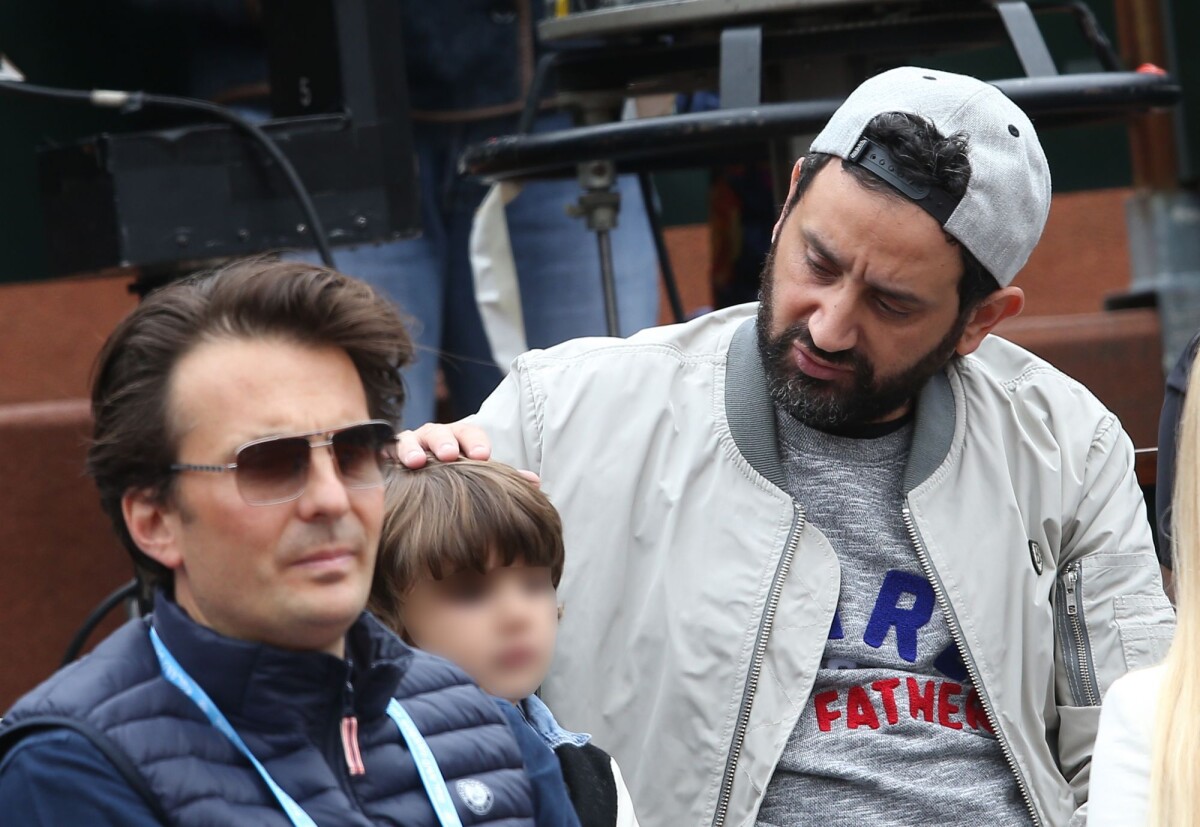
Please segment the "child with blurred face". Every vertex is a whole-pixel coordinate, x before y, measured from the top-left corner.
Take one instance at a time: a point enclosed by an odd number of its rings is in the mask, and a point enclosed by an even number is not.
[[[535,694],[549,670],[555,644],[559,612],[556,591],[563,570],[564,550],[561,519],[547,497],[514,469],[501,463],[464,460],[444,464],[432,460],[420,469],[401,469],[388,486],[384,524],[369,609],[410,644],[451,660],[467,672],[485,691],[517,707],[526,723],[558,758],[572,803],[583,827],[638,824],[618,768],[609,756],[589,743],[589,735],[565,731]]]

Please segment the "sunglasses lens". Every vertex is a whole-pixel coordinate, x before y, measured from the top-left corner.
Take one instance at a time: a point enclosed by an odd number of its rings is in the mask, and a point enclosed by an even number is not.
[[[340,477],[349,488],[366,488],[383,485],[397,461],[394,429],[381,421],[352,426],[332,434],[329,442],[311,443],[306,436],[269,438],[246,445],[237,452],[237,484],[242,497],[250,505],[265,505],[286,502],[301,495],[307,485],[313,447],[331,446]]]
[[[285,501],[299,495],[306,484],[310,459],[310,449],[308,441],[302,437],[285,437],[261,441],[244,447],[237,454],[237,483],[242,496],[249,504],[267,504]]]
[[[390,426],[382,423],[368,423],[351,427],[335,434],[332,438],[332,445],[339,470],[346,485],[355,488],[365,488],[383,484],[396,459],[394,432]]]

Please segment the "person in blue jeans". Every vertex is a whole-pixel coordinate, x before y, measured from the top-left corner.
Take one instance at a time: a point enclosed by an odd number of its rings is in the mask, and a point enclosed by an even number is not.
[[[456,412],[475,411],[504,376],[495,361],[476,305],[468,245],[474,213],[488,190],[485,184],[457,175],[456,165],[463,148],[492,136],[514,133],[516,116],[463,123],[415,123],[415,136],[419,162],[423,232],[419,239],[333,250],[338,269],[361,278],[392,299],[412,321],[417,353],[404,375],[409,393],[404,420],[411,425],[433,420],[435,412],[434,380],[440,362]],[[606,334],[606,324],[596,239],[581,219],[566,215],[566,206],[577,199],[581,189],[573,179],[527,183],[506,210],[529,348],[545,348],[570,338]],[[642,205],[635,178],[620,176],[616,186],[622,197],[618,226],[612,234],[618,315],[623,336],[654,324],[658,315],[657,266],[648,219]],[[569,116],[559,113],[540,117],[537,130],[569,127]]]
[[[402,0],[403,39],[420,179],[423,235],[415,240],[334,250],[337,267],[370,283],[395,301],[413,320],[418,355],[404,373],[409,393],[404,420],[418,424],[433,420],[435,375],[440,362],[456,412],[474,412],[502,378],[502,366],[495,363],[476,305],[468,245],[474,213],[487,192],[487,184],[459,175],[457,162],[464,148],[492,137],[516,133],[537,55],[536,25],[545,4],[539,0],[463,0],[452,4]],[[506,210],[529,348],[544,348],[571,338],[607,333],[596,239],[582,219],[568,216],[565,208],[577,200],[581,189],[573,179],[528,182]],[[634,176],[620,176],[616,188],[622,196],[617,228],[612,234],[618,313],[622,336],[655,324],[658,309],[657,264],[649,223]],[[572,126],[570,115],[562,111],[540,115],[533,131],[559,130]]]

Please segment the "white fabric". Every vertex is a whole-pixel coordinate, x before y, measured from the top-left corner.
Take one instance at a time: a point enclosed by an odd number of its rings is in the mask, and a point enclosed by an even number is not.
[[[1091,804],[1089,810],[1089,827],[1136,827],[1147,823],[1152,741],[1160,691],[1166,667],[1159,666],[1130,673],[1115,681],[1105,698],[1093,756]]]
[[[640,827],[629,792],[615,759],[610,759],[611,767],[617,794],[617,817],[614,827]]]
[[[473,273],[476,301],[494,360],[503,372],[507,373],[513,360],[528,349],[518,280],[505,211],[505,207],[520,194],[520,186],[512,182],[503,182],[492,186],[476,212],[470,233],[469,250]]]
[[[2,54],[0,54],[0,80],[21,82],[25,80],[23,74]]]

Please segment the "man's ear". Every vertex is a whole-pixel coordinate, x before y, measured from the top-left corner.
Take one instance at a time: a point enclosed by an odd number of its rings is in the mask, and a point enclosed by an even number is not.
[[[1023,290],[1019,287],[1009,286],[995,291],[980,302],[972,312],[956,347],[956,351],[960,356],[965,356],[975,351],[986,337],[1003,319],[1015,317],[1022,311],[1025,302]]]
[[[121,503],[126,526],[135,544],[149,557],[169,569],[177,569],[183,562],[179,537],[179,517],[177,509],[172,508],[148,491],[131,489],[123,495]]]
[[[792,170],[788,194],[781,209],[780,214],[773,228],[771,242],[774,243],[780,231],[787,212],[787,205],[791,202],[796,190],[804,156],[801,156],[796,162]]]

